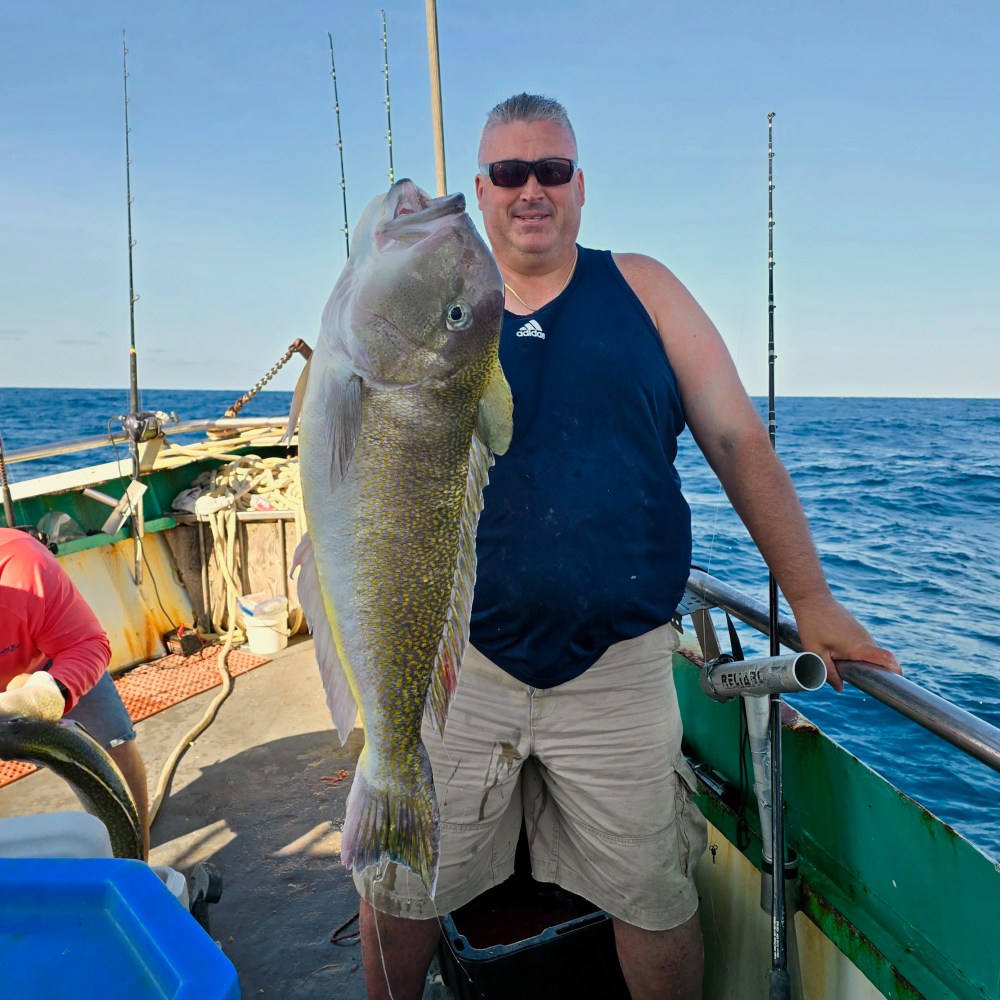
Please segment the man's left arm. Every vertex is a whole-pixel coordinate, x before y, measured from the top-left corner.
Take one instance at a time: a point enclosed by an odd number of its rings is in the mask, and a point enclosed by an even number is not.
[[[697,302],[669,270],[651,258],[627,255],[615,259],[656,324],[679,382],[686,419],[694,437],[776,579],[795,616],[804,648],[819,654],[826,661],[831,685],[840,692],[844,685],[835,664],[836,659],[866,660],[893,672],[901,673],[893,653],[879,647],[865,628],[831,595],[802,509],[787,470],[775,454],[764,425],[748,397],[721,336]]]

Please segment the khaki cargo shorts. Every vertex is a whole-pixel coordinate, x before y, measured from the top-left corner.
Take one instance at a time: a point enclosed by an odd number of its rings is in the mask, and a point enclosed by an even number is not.
[[[469,646],[444,735],[425,723],[423,737],[430,755],[441,812],[441,863],[435,898],[430,901],[419,878],[405,867],[389,862],[353,875],[360,894],[378,910],[413,919],[442,916],[510,877],[523,818],[529,844],[533,877],[540,881],[557,883],[629,923],[652,931],[680,926],[697,911],[698,898],[691,874],[706,845],[706,825],[691,797],[696,779],[681,755],[681,723],[670,663],[679,634],[669,625],[613,646],[582,676],[552,689],[532,688],[511,677]]]

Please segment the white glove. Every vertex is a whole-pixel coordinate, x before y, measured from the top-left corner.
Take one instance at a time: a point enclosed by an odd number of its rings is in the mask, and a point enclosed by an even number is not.
[[[45,671],[36,671],[22,687],[0,693],[0,716],[34,718],[55,722],[61,719],[65,710],[65,701],[53,677]]]

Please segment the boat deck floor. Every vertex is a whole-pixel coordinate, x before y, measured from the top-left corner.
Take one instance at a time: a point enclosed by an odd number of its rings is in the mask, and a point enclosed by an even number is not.
[[[186,874],[201,862],[212,862],[223,873],[223,898],[210,908],[211,933],[238,970],[243,998],[272,997],[293,1000],[351,1000],[365,996],[359,944],[333,945],[329,936],[357,912],[358,899],[352,880],[340,862],[340,835],[346,799],[363,738],[359,728],[341,748],[326,706],[310,639],[298,639],[261,666],[237,677],[214,722],[183,755],[151,833],[151,864],[169,866]],[[215,688],[165,710],[137,724],[138,743],[152,787],[178,741],[199,720],[219,689]],[[0,789],[0,817],[80,808],[70,787],[55,774],[41,770]],[[423,1000],[451,1000],[433,963]]]

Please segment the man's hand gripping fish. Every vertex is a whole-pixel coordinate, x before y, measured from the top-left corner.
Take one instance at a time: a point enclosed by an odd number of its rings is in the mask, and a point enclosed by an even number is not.
[[[388,858],[413,868],[433,895],[438,870],[439,812],[420,722],[425,710],[442,732],[467,643],[476,565],[475,536],[492,455],[505,453],[512,435],[512,399],[498,359],[504,285],[498,268],[467,214],[461,193],[433,200],[407,179],[369,203],[354,233],[350,257],[325,309],[319,343],[295,392],[288,433],[298,420],[301,479],[308,529],[295,554],[300,599],[312,630],[329,706],[343,743],[359,709],[366,740],[348,800],[341,855],[346,867],[362,869]]]

